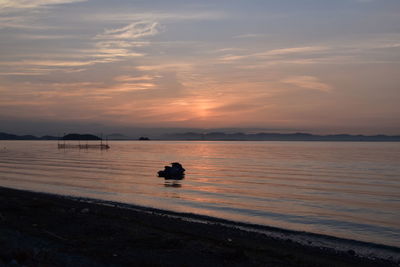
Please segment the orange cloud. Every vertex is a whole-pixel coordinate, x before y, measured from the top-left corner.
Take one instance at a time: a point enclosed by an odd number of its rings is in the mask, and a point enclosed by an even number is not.
[[[322,82],[318,80],[318,78],[311,76],[292,76],[281,81],[284,83],[291,84],[295,86],[307,89],[309,89],[321,91],[328,92],[332,90],[332,88],[330,85],[323,83]]]

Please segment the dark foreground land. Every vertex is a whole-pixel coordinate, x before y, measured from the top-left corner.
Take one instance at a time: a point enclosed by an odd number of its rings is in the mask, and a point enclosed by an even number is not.
[[[109,204],[98,204],[66,197],[8,189],[0,187],[0,266],[209,266],[377,266],[399,266],[399,262],[379,259],[369,259],[360,257],[353,251],[339,252],[332,249],[305,246],[289,240],[275,239],[260,233],[245,231],[213,223],[201,223],[177,218],[171,213],[136,207],[132,209],[115,207]]]

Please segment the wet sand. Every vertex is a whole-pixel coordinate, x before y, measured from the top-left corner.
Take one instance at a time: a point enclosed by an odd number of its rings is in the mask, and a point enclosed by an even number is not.
[[[392,266],[400,266],[400,249],[396,248],[340,239],[261,226],[250,225],[190,214],[183,214],[111,202],[69,197],[10,189],[0,187],[0,266]]]

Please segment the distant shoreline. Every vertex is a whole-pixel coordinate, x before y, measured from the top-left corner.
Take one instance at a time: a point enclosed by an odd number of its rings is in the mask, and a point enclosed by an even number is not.
[[[106,140],[117,141],[128,141],[139,140],[145,142],[150,140],[155,141],[304,141],[351,142],[400,142],[400,135],[395,135],[391,136],[387,135],[361,135],[339,134],[317,135],[306,133],[291,133],[287,134],[279,133],[257,133],[253,134],[237,133],[225,133],[221,132],[201,133],[190,132],[186,133],[179,133],[167,134],[156,137],[145,137],[141,136],[136,138],[128,137],[118,134],[118,138],[112,138],[116,135],[104,135]],[[97,136],[89,134],[68,134],[61,138],[47,135],[39,137],[31,135],[21,135],[23,136],[0,132],[0,140],[82,140],[80,141],[93,140],[101,140],[101,138]]]
[[[298,142],[317,143],[319,142],[324,143],[381,143],[399,143],[400,141],[397,140],[393,141],[367,141],[345,140],[188,140],[177,140],[157,139],[153,139],[149,142],[200,142],[198,143],[205,142],[230,142],[234,143],[239,142],[261,142],[265,143],[272,142],[283,142],[281,143],[287,142],[294,143]],[[136,140],[138,139],[126,139],[122,140],[118,139],[114,140],[109,138],[108,142],[126,142],[135,141],[142,143],[142,142],[146,143],[146,141]],[[4,139],[0,139],[0,141],[11,141],[26,142],[30,141],[34,142],[53,141],[57,140],[16,140]],[[90,140],[88,142],[95,142],[97,141]],[[75,140],[67,140],[70,141],[77,141]],[[86,141],[81,141],[86,143]]]
[[[396,143],[400,142],[400,140],[237,140],[227,139],[205,140],[183,139],[176,140],[166,139],[153,139],[145,141],[134,139],[108,139],[108,141],[114,141],[123,142],[136,141],[145,143],[148,141],[161,142],[166,141],[175,142],[183,142],[187,141],[194,142],[248,142],[304,142],[311,142],[309,143],[318,142],[324,142],[347,143],[351,143],[349,142],[358,143]],[[56,141],[58,140],[34,139],[23,139],[19,140],[11,139],[0,139],[0,141],[38,141],[36,142],[45,141]],[[99,142],[92,140],[80,140],[83,142]],[[78,140],[65,140],[73,142]]]
[[[21,264],[51,264],[59,265],[75,259],[88,265],[128,265],[132,264],[151,265],[188,265],[205,266],[237,264],[241,266],[310,266],[397,266],[400,262],[400,248],[343,239],[327,236],[234,222],[200,215],[179,213],[107,201],[34,192],[0,187],[0,245],[10,249],[0,252],[0,264],[14,260]]]

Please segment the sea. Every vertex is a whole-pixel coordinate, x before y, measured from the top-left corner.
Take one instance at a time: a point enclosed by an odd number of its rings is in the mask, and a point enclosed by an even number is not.
[[[58,149],[56,141],[0,141],[0,186],[13,188],[114,201],[180,212],[198,214],[242,222],[328,235],[392,246],[400,247],[400,142],[330,142],[206,141],[109,141],[110,150],[90,149]],[[157,172],[173,162],[180,162],[187,171],[184,180],[166,180],[157,176]]]

